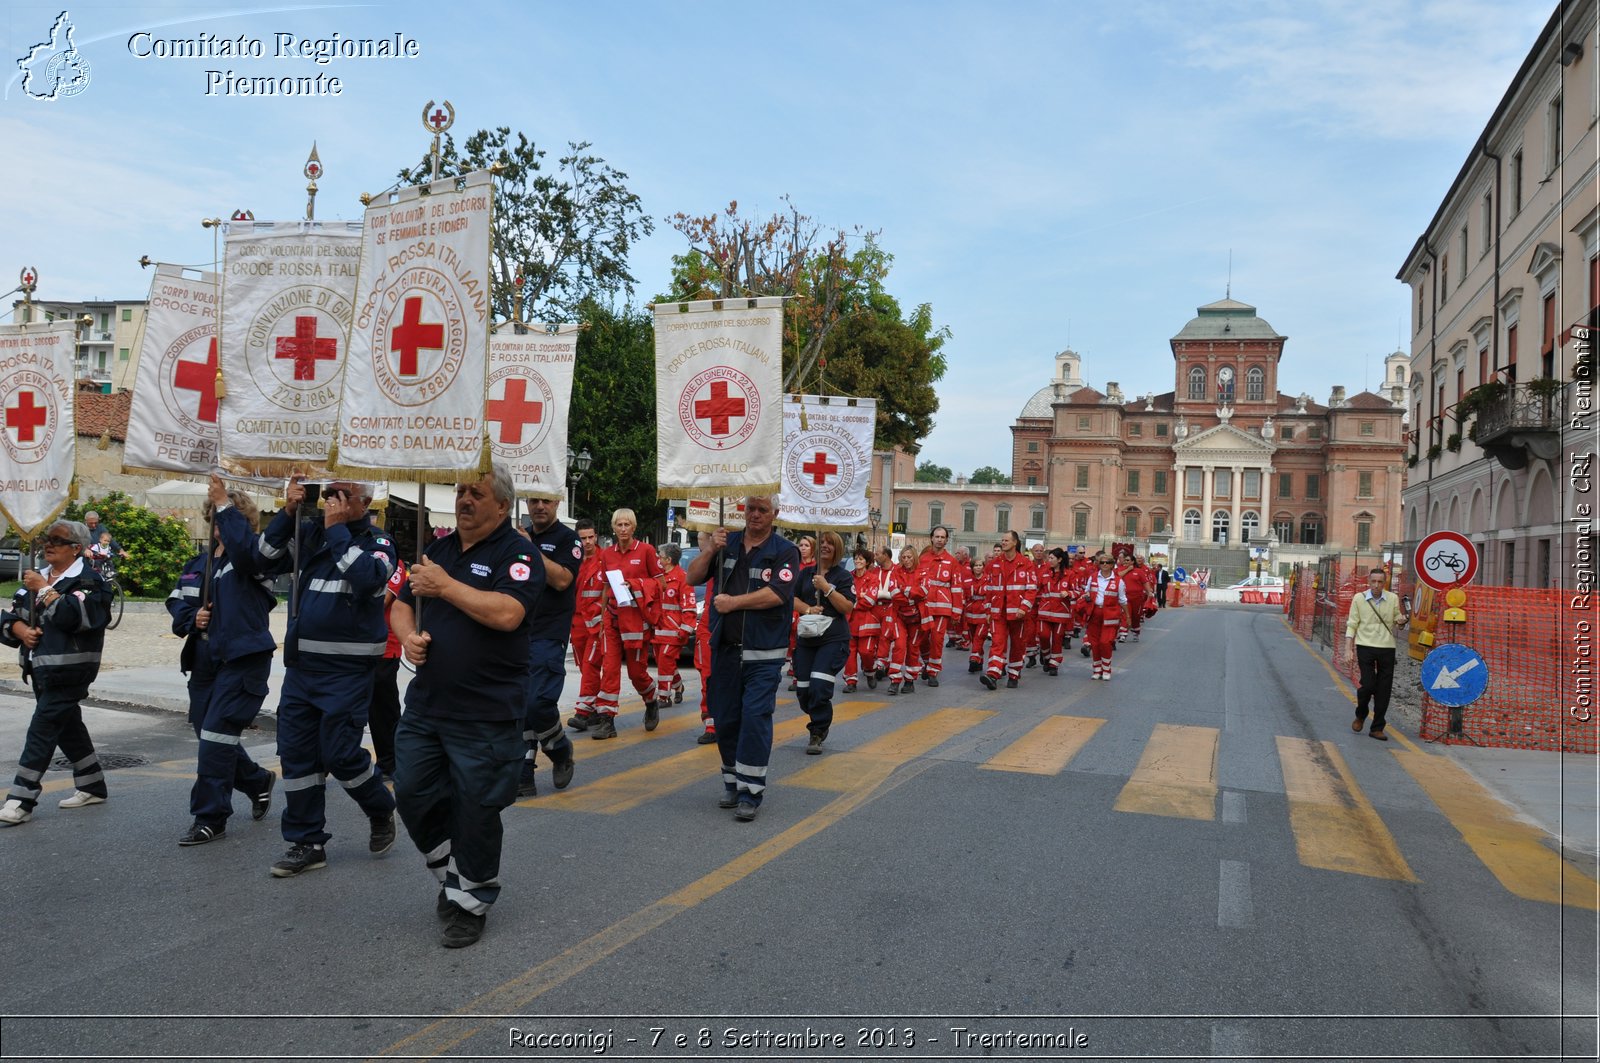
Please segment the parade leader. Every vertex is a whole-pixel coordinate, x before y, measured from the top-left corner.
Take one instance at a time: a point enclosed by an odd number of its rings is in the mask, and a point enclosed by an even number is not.
[[[531,620],[545,583],[544,565],[509,520],[514,503],[512,476],[498,463],[482,479],[456,485],[456,531],[430,544],[392,608],[391,623],[407,660],[416,668],[396,735],[396,796],[401,820],[441,886],[435,908],[444,925],[440,944],[455,949],[479,940],[489,908],[498,897],[502,834],[501,811],[514,802],[525,752],[522,715],[529,665]]]

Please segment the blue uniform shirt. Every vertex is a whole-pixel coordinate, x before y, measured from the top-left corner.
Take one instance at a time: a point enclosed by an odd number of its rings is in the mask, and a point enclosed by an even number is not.
[[[534,610],[529,635],[532,640],[553,640],[565,643],[569,638],[576,605],[577,577],[583,556],[582,546],[576,532],[557,520],[542,532],[528,529],[532,545],[542,556],[570,571],[573,579],[564,590],[556,590],[546,582]]]
[[[798,547],[775,531],[760,545],[745,555],[743,551],[743,531],[729,532],[726,545],[713,559],[709,571],[715,579],[718,593],[741,595],[767,587],[778,595],[780,602],[769,609],[743,610],[724,615],[711,608],[709,613],[713,646],[736,642],[743,646],[745,660],[767,659],[773,650],[780,661],[786,655],[790,635],[794,596],[801,564]]]

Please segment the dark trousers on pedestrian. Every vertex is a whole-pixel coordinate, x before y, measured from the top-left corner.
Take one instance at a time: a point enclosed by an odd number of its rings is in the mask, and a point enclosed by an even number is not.
[[[252,759],[241,743],[243,731],[256,718],[267,695],[272,653],[265,650],[224,664],[212,672],[195,671],[189,679],[190,708],[188,717],[199,741],[196,780],[191,790],[191,812],[197,824],[221,828],[232,813],[232,797],[235,789],[253,797],[268,790],[272,776]]]
[[[91,678],[69,679],[35,671],[32,678],[37,705],[28,729],[18,768],[7,798],[19,801],[24,810],[32,811],[42,791],[42,779],[58,747],[72,765],[76,789],[101,797],[108,796],[103,771],[82,717],[81,700],[87,696]]]
[[[370,666],[354,672],[309,672],[295,667],[286,671],[278,713],[278,751],[282,769],[285,806],[281,821],[283,837],[289,843],[323,845],[331,836],[325,826],[325,778],[330,773],[370,818],[390,816],[396,804],[361,741],[366,724],[374,672]]]
[[[380,771],[387,777],[393,777],[395,767],[394,736],[401,712],[398,684],[399,657],[380,659],[376,670],[368,714],[368,729],[371,734],[375,760]]]
[[[563,690],[566,671],[565,664],[567,646],[564,641],[552,639],[537,639],[530,642],[530,666],[527,684],[522,735],[532,761],[531,751],[540,748],[553,763],[571,760],[574,754],[571,740],[564,732],[559,709],[559,701]]]
[[[499,872],[503,832],[500,812],[514,802],[525,751],[521,721],[510,719],[502,721],[454,720],[425,716],[414,708],[403,715],[396,736],[397,772],[395,786],[399,814],[414,844],[443,888],[446,898],[473,915],[485,915],[500,893]]]
[[[809,716],[808,733],[826,738],[833,719],[833,699],[840,671],[849,652],[850,642],[849,638],[838,638],[816,645],[808,645],[805,639],[798,639],[794,653],[793,666],[796,679],[796,693],[799,706]]]
[[[722,779],[725,789],[759,806],[766,786],[773,736],[773,713],[784,664],[781,656],[766,660],[744,661],[740,646],[717,645],[713,650],[709,700],[722,762]]]
[[[1390,700],[1396,657],[1396,649],[1362,646],[1358,645],[1356,649],[1360,675],[1360,684],[1357,690],[1356,720],[1366,720],[1370,705],[1372,719],[1370,730],[1382,731],[1385,726],[1386,715]]]

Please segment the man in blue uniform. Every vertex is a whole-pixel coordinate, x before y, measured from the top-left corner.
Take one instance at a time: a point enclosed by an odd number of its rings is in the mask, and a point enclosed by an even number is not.
[[[277,715],[279,752],[285,801],[281,832],[292,847],[270,870],[275,877],[289,877],[326,866],[325,777],[330,773],[360,806],[370,821],[369,851],[379,855],[393,846],[395,801],[361,742],[373,683],[388,635],[383,613],[385,587],[397,563],[393,541],[372,526],[367,516],[370,488],[346,481],[333,482],[324,491],[322,520],[298,519],[307,491],[297,476],[286,490],[286,504],[261,535],[256,548],[263,573],[288,572],[298,551],[298,612],[290,616],[284,650],[286,671]]]
[[[723,795],[718,807],[734,809],[737,820],[754,820],[766,789],[772,741],[775,700],[789,643],[793,599],[801,565],[798,547],[772,530],[777,508],[772,497],[753,495],[745,500],[746,527],[742,532],[714,531],[710,550],[697,555],[686,572],[690,585],[699,585],[714,575],[717,593],[710,602],[712,661],[708,698],[722,760]]]
[[[212,474],[204,516],[214,530],[214,543],[186,566],[167,602],[173,633],[186,638],[183,660],[189,675],[189,719],[199,741],[196,781],[191,791],[192,826],[178,839],[179,846],[197,846],[224,836],[236,788],[250,797],[253,819],[260,820],[268,813],[276,774],[256,764],[242,746],[242,731],[255,719],[267,694],[271,660],[277,644],[269,628],[269,614],[277,603],[270,580],[257,571],[253,546],[259,518],[255,504],[245,492],[229,492],[219,476]]]
[[[518,797],[536,796],[534,769],[535,749],[542,749],[551,762],[555,788],[564,789],[571,781],[575,765],[572,742],[563,729],[558,707],[566,673],[566,654],[576,602],[576,578],[583,559],[583,548],[576,533],[556,519],[558,501],[531,497],[528,501],[532,521],[526,532],[542,563],[544,588],[530,619],[530,661],[523,736],[529,746],[518,787]]]
[[[469,946],[480,938],[489,908],[498,899],[503,809],[514,802],[526,747],[523,737],[532,616],[544,588],[545,568],[508,518],[515,500],[510,473],[498,463],[487,477],[456,486],[456,531],[430,545],[392,608],[391,622],[409,660],[416,668],[396,736],[396,794],[407,831],[441,885],[435,911],[445,922],[440,941],[447,949]]]

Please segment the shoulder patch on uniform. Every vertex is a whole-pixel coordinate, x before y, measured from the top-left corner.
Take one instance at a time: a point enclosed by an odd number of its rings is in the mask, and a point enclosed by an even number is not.
[[[531,574],[531,570],[528,564],[524,563],[526,559],[515,562],[509,567],[509,574],[514,580],[521,581],[525,581],[529,579]]]
[[[381,546],[388,546],[392,545],[390,540],[381,536],[377,536],[374,541]]]

